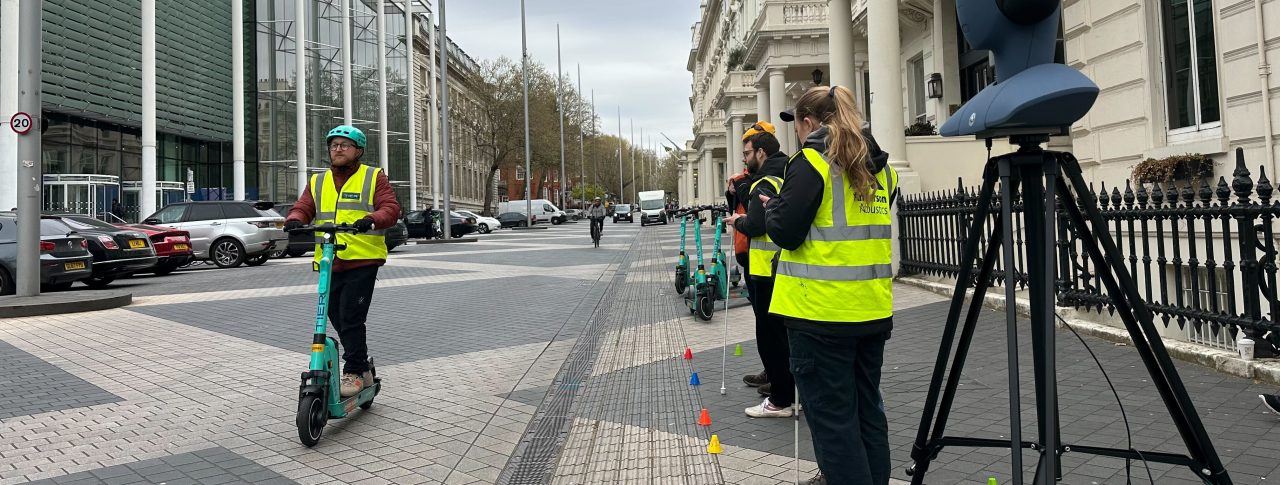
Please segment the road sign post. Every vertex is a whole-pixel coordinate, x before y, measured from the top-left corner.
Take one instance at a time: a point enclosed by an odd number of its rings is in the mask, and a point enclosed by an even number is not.
[[[38,120],[31,115],[40,116],[41,110],[42,0],[25,0],[19,3],[19,33],[17,85],[18,89],[17,113],[10,118],[10,123],[23,123],[10,125],[17,135],[17,216],[18,220],[16,294],[20,296],[34,296],[39,294],[40,286],[39,260],[41,192],[42,187],[41,162],[41,130],[32,130]]]

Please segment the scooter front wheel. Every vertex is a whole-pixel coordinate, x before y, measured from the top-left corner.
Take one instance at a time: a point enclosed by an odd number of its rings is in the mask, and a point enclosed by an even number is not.
[[[696,316],[703,321],[711,321],[714,311],[714,299],[709,291],[700,291],[696,297],[695,308]]]
[[[677,293],[682,293],[687,285],[688,275],[687,269],[682,266],[678,266],[675,271],[675,277],[674,282]]]
[[[300,398],[296,419],[296,423],[300,440],[306,447],[312,447],[318,443],[321,437],[328,418],[328,411],[325,401],[322,396],[307,395]]]

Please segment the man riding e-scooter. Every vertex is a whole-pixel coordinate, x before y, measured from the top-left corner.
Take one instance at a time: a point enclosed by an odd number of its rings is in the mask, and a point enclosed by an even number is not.
[[[355,127],[344,125],[331,129],[326,138],[331,167],[324,173],[312,175],[308,185],[287,216],[286,232],[308,224],[350,224],[359,230],[360,234],[338,233],[336,243],[346,247],[337,251],[332,267],[328,316],[339,334],[345,364],[340,387],[340,396],[349,398],[374,382],[370,371],[365,325],[379,268],[387,258],[384,230],[396,224],[401,209],[388,178],[381,169],[362,164],[361,159],[365,152],[367,140],[362,131]],[[317,265],[322,252],[317,248],[316,257]]]

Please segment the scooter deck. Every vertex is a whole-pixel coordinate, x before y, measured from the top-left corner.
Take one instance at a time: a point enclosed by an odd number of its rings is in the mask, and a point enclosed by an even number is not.
[[[336,403],[329,405],[329,409],[330,419],[339,419],[344,418],[359,406],[370,401],[379,393],[381,385],[381,378],[375,377],[373,385],[365,387],[361,392],[355,395],[342,399]]]

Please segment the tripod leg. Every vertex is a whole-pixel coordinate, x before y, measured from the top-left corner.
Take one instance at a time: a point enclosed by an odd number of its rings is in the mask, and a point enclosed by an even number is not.
[[[1117,248],[1109,233],[1104,230],[1098,232],[1095,238],[1088,226],[1105,228],[1105,222],[1097,209],[1096,201],[1089,191],[1078,163],[1068,152],[1059,155],[1062,172],[1083,201],[1083,212],[1063,180],[1058,182],[1065,208],[1084,248],[1090,255],[1140,356],[1188,450],[1190,457],[1200,464],[1200,469],[1191,470],[1202,480],[1213,485],[1228,485],[1232,483],[1174,366],[1153,323],[1153,315],[1138,293],[1136,284],[1125,268]]]
[[[1016,286],[1009,273],[1016,267],[1014,260],[1013,229],[1012,210],[1014,203],[1013,196],[1018,190],[1018,178],[1014,176],[1010,161],[1006,157],[999,165],[1001,184],[1001,223],[999,227],[1002,232],[1004,251],[1006,311],[1006,329],[1009,387],[1010,447],[1012,463],[1011,472],[1013,485],[1023,485],[1023,480],[1020,380],[1017,326],[1016,291]]]
[[[953,369],[947,386],[951,391],[947,392],[940,407],[938,401],[952,344],[955,339],[960,314],[964,304],[969,282],[972,277],[972,262],[977,255],[984,223],[990,213],[992,197],[996,180],[994,160],[988,163],[978,198],[978,204],[965,241],[961,261],[965,262],[960,270],[942,337],[916,439],[911,454],[914,464],[908,470],[913,485],[921,485],[933,454],[932,442],[941,437],[954,394],[954,388],[958,386],[958,368]],[[973,303],[966,319],[965,331],[957,351],[957,363],[962,366],[978,311],[985,293],[999,245],[993,232],[990,238],[977,281]],[[933,424],[935,411],[939,412],[937,427],[930,433]]]
[[[1034,481],[1038,485],[1051,485],[1062,475],[1057,453],[1060,452],[1056,380],[1056,354],[1054,317],[1055,281],[1054,251],[1056,247],[1055,226],[1055,175],[1058,170],[1055,158],[1039,153],[1027,155],[1035,161],[1022,166],[1024,205],[1027,215],[1027,256],[1029,277],[1029,291],[1039,438],[1042,447]]]

